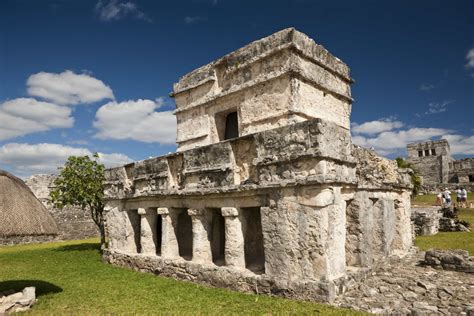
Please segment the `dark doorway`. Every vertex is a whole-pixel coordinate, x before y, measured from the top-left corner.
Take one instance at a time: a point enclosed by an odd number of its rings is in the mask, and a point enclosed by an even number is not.
[[[162,216],[160,215],[157,216],[156,229],[156,233],[155,231],[156,237],[156,253],[161,256],[162,235]]]
[[[133,233],[134,243],[135,249],[137,253],[141,253],[141,243],[140,239],[141,227],[141,218],[136,209],[132,210],[128,210],[127,213],[131,226]]]
[[[244,239],[244,247],[246,268],[257,274],[261,274],[265,273],[265,264],[264,249],[262,228],[260,207],[254,207],[250,208],[242,208],[242,215]]]
[[[474,175],[470,175],[468,176],[469,182],[474,182]]]
[[[225,222],[224,218],[221,214],[220,209],[211,209],[212,215],[211,229],[210,236],[211,242],[212,260],[216,265],[221,266],[225,264]]]
[[[183,259],[188,260],[192,260],[193,237],[192,228],[192,219],[188,214],[186,209],[182,209],[184,210],[178,215],[178,222],[177,237],[179,250],[179,254]]]
[[[235,138],[239,137],[238,122],[238,117],[237,112],[232,112],[228,114],[227,114],[226,118],[225,127],[225,133],[224,140]]]

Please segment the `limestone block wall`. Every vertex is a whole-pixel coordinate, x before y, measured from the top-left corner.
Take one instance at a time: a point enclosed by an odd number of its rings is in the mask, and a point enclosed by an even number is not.
[[[331,300],[342,288],[341,283],[351,275],[348,271],[361,271],[391,255],[403,255],[411,245],[409,177],[390,162],[362,149],[353,148],[348,130],[334,123],[319,119],[307,121],[169,155],[141,161],[106,171],[106,189],[107,209],[106,222],[109,247],[104,257],[112,263],[170,276],[252,292],[257,284],[259,291],[306,299]]]
[[[452,162],[452,167],[450,170],[449,179],[453,182],[465,184],[469,183],[474,184],[474,158],[467,158]]]
[[[55,239],[56,240],[65,240],[82,239],[99,236],[99,232],[90,215],[90,212],[77,207],[65,207],[61,209],[55,208],[51,203],[49,195],[54,185],[55,175],[43,174],[37,174],[39,175],[34,175],[27,179],[25,181],[35,195],[47,208],[57,223],[59,232]],[[41,242],[44,240],[39,238],[37,242]]]
[[[237,112],[239,136],[245,135],[315,118],[322,118],[348,129],[352,101],[350,89],[351,80],[348,67],[324,48],[305,35],[293,29],[286,29],[263,39],[254,42],[207,65],[201,67],[186,75],[174,86],[173,95],[176,101],[177,131],[178,152],[189,149],[218,142],[224,140],[226,117],[230,112]]]
[[[445,140],[440,140],[436,141],[430,141],[422,143],[412,144],[407,144],[408,160],[418,172],[422,175],[423,183],[427,185],[431,185],[439,183],[448,183],[449,179],[450,166],[453,160],[450,153],[449,143]]]
[[[396,162],[378,156],[372,151],[355,145],[352,150],[354,158],[357,162],[356,171],[358,187],[355,194],[346,194],[347,206],[347,240],[346,245],[347,265],[369,267],[388,256],[393,255],[400,255],[406,253],[412,244],[411,213],[411,205],[410,200],[411,182],[409,174],[406,170],[398,168]]]

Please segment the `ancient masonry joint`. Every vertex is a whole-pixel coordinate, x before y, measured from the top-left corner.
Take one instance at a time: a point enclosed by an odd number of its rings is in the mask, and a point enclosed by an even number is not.
[[[286,29],[248,45],[186,75],[173,87],[176,104],[178,153],[140,161],[106,171],[106,223],[109,246],[104,255],[105,261],[138,270],[243,291],[254,291],[296,298],[330,301],[345,290],[348,279],[362,275],[378,262],[392,255],[404,255],[412,244],[410,217],[410,177],[391,161],[377,156],[371,151],[352,145],[349,129],[350,125],[351,100],[349,68],[340,60],[305,35],[293,29]]]

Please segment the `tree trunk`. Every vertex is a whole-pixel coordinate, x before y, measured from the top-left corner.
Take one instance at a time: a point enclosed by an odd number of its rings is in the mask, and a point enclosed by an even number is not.
[[[100,248],[102,253],[103,251],[104,249],[105,251],[106,245],[105,228],[105,226],[103,222],[98,225],[100,233]]]

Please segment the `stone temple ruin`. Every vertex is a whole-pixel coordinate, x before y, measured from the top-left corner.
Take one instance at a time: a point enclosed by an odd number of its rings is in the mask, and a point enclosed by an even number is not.
[[[352,145],[349,128],[352,99],[350,90],[351,80],[348,66],[305,35],[291,28],[254,42],[182,77],[173,90],[176,106],[178,152],[172,154],[136,162],[106,171],[106,228],[109,245],[104,254],[105,261],[138,270],[243,291],[253,291],[297,298],[330,301],[346,289],[347,281],[356,278],[391,255],[404,255],[412,245],[410,217],[410,176],[393,162],[377,156],[371,151]]]
[[[474,191],[474,158],[468,158],[457,160],[452,158],[449,144],[447,140],[442,139],[440,140],[409,144],[407,146],[408,160],[421,175],[424,185],[433,187],[442,184],[448,184],[461,185]]]

